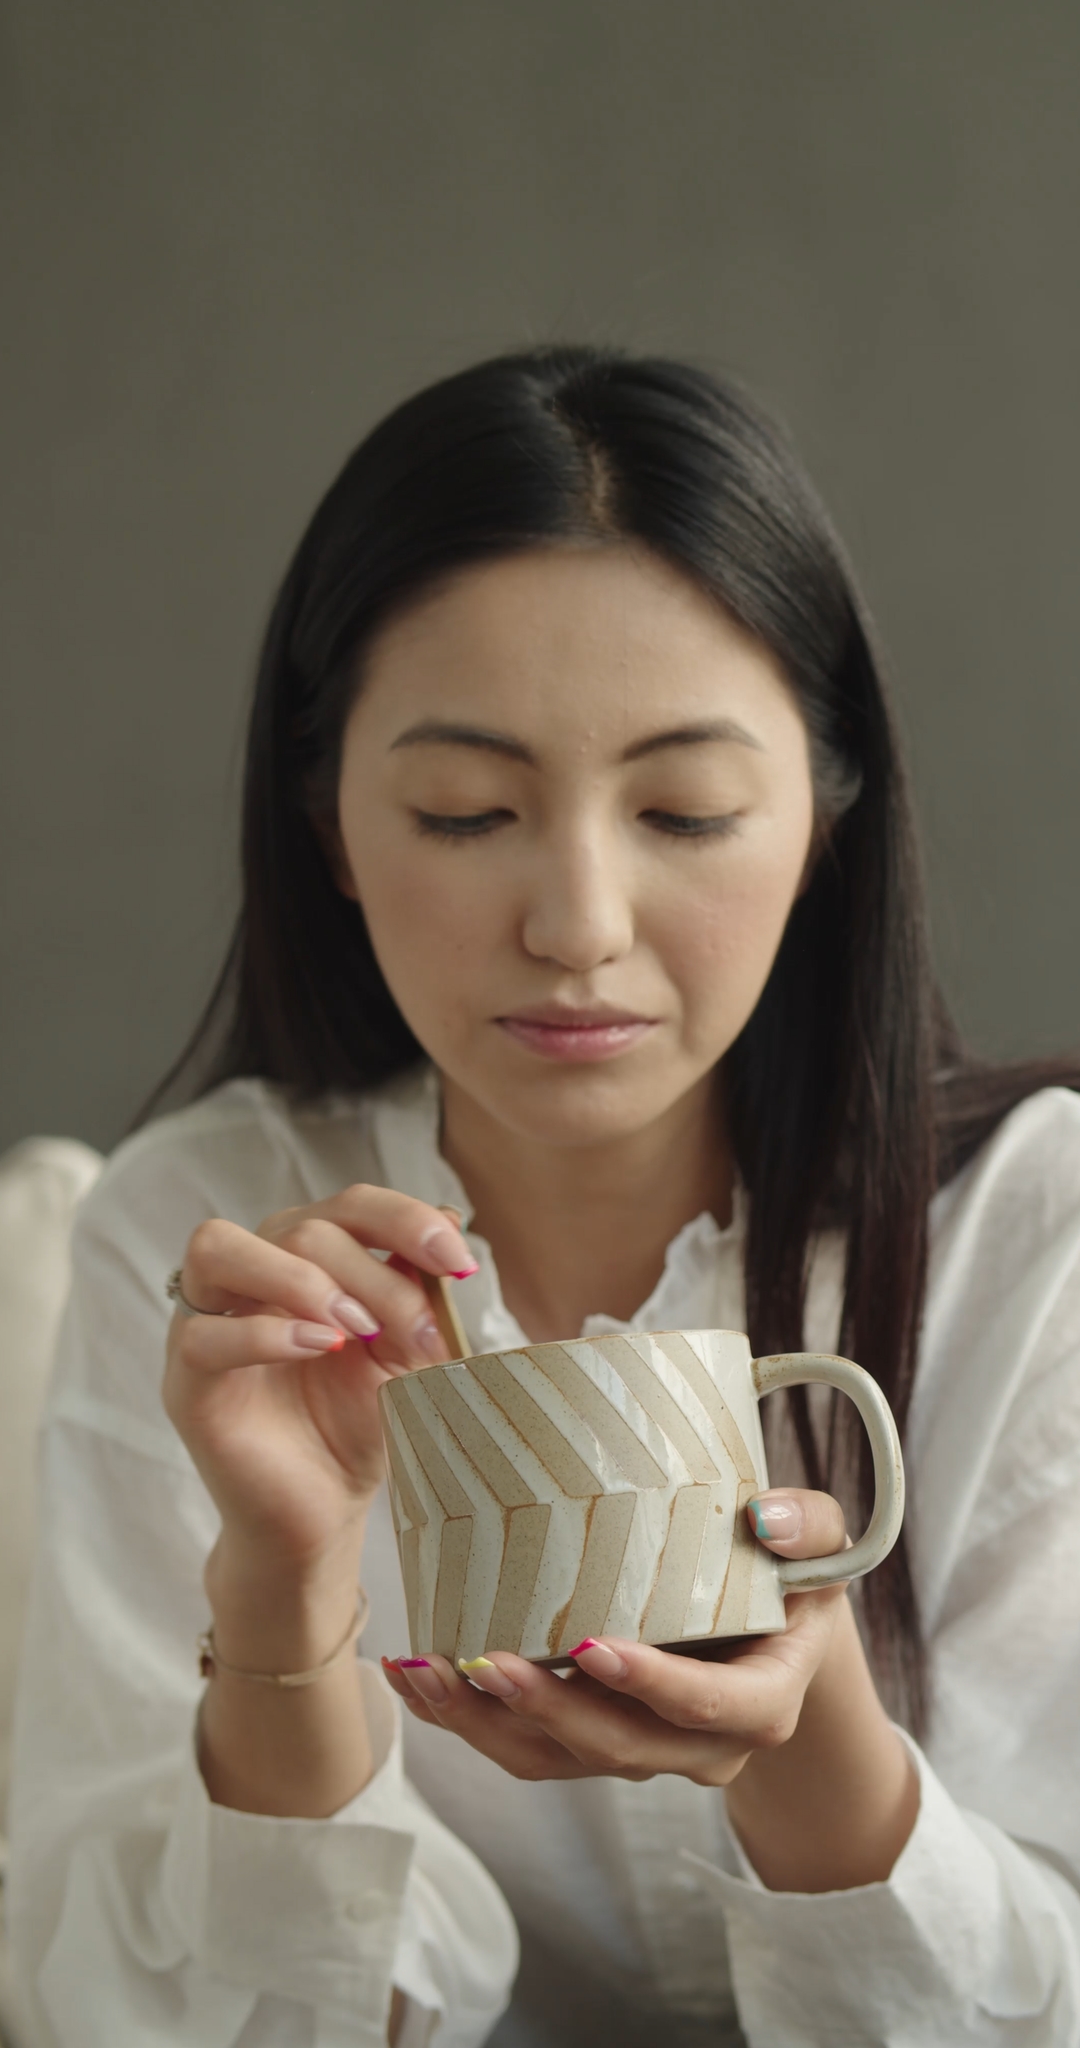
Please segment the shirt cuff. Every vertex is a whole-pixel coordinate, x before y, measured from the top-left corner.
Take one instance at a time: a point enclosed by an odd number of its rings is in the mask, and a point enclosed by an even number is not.
[[[228,1982],[351,2016],[352,2039],[384,2043],[406,1888],[416,1839],[406,1808],[397,1710],[375,1666],[359,1663],[377,1770],[363,1791],[327,1821],[246,1814],[212,1804],[192,1747],[185,1757],[163,1871],[165,1900],[187,1949],[208,1974]]]
[[[887,1882],[820,1894],[776,1892],[765,1888],[731,1830],[739,1877],[683,1851],[712,1889],[724,1913],[740,2019],[753,2048],[818,2048],[822,2040],[858,2042],[863,2048],[903,2039],[987,2043],[1016,2038],[1010,2029],[1029,2014],[1037,2027],[1024,2041],[1049,2043],[1067,2036],[1038,2031],[1039,2019],[1049,2020],[1048,2003],[1061,2018],[1054,1992],[1076,1997],[1077,1962],[1075,1931],[1051,1874],[992,1823],[958,1809],[911,1738],[900,1730],[920,1779],[920,1806],[915,1826]]]

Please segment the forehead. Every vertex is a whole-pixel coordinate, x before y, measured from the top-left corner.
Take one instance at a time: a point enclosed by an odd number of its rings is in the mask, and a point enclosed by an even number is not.
[[[363,685],[352,717],[371,736],[391,737],[416,719],[433,716],[481,720],[512,730],[531,743],[550,742],[553,733],[626,742],[642,724],[754,713],[759,723],[795,707],[786,679],[774,654],[686,576],[646,550],[624,546],[557,546],[464,569],[396,617],[377,635],[364,663]]]

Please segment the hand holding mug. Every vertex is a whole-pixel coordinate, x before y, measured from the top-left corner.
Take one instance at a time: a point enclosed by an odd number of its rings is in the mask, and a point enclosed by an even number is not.
[[[570,1681],[521,1656],[494,1651],[457,1671],[445,1657],[383,1661],[388,1681],[414,1717],[455,1732],[511,1775],[528,1781],[606,1776],[642,1781],[663,1773],[683,1776],[698,1784],[726,1788],[754,1754],[788,1743],[799,1721],[806,1693],[828,1655],[846,1605],[841,1580],[826,1589],[788,1595],[786,1631],[716,1643],[707,1659],[666,1652],[638,1641],[608,1636],[576,1645]],[[842,1510],[832,1497],[809,1490],[767,1493],[756,1502],[758,1526],[769,1509],[792,1534],[758,1539],[789,1561],[848,1555]]]
[[[877,1384],[853,1362],[814,1353],[753,1360],[745,1335],[695,1331],[597,1337],[461,1361],[387,1386],[381,1397],[414,1655],[386,1664],[388,1680],[415,1715],[453,1730],[516,1776],[535,1778],[614,1775],[636,1779],[670,1771],[713,1786],[730,1784],[753,1752],[789,1742],[806,1694],[831,1647],[847,1581],[877,1564],[897,1539],[903,1511],[903,1471],[895,1425]],[[838,1387],[855,1400],[871,1438],[877,1495],[869,1529],[849,1546],[839,1505],[823,1493],[770,1491],[756,1402],[774,1388],[814,1380]],[[571,1683],[542,1667],[570,1663]]]

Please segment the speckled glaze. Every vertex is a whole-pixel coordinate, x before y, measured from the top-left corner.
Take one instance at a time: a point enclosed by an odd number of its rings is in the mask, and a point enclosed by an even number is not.
[[[795,1354],[752,1360],[746,1336],[730,1331],[682,1331],[608,1336],[535,1345],[420,1370],[385,1382],[379,1395],[413,1655],[471,1656],[506,1649],[539,1661],[560,1663],[583,1637],[608,1633],[666,1645],[784,1629],[784,1591],[855,1578],[875,1567],[897,1541],[903,1514],[903,1466],[894,1420],[876,1383],[853,1362],[822,1354]],[[868,1531],[850,1550],[822,1559],[782,1561],[755,1542],[744,1508],[768,1483],[757,1399],[782,1386],[815,1381],[837,1387],[856,1402],[872,1443],[877,1498]]]

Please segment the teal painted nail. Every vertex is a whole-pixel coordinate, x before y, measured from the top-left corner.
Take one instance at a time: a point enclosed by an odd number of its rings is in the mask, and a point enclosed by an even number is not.
[[[757,1499],[748,1504],[756,1538],[766,1541],[788,1540],[799,1534],[802,1526],[802,1511],[794,1502],[780,1498],[764,1500]]]

